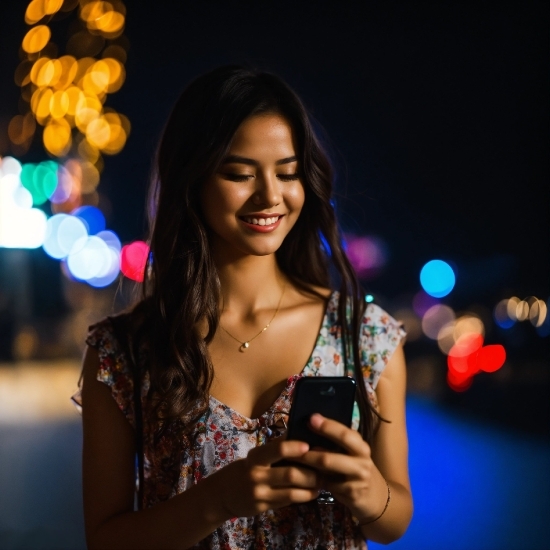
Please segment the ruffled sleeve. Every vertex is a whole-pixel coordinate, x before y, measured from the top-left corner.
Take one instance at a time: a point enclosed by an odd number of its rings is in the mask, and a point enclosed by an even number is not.
[[[107,385],[110,389],[113,398],[131,425],[135,427],[134,412],[133,376],[123,349],[116,337],[111,320],[108,318],[90,327],[86,342],[91,347],[98,351],[100,363],[97,375],[97,380]]]
[[[361,363],[365,380],[370,389],[374,390],[385,367],[395,350],[406,335],[401,323],[396,320],[376,304],[368,304],[362,321],[359,346]]]

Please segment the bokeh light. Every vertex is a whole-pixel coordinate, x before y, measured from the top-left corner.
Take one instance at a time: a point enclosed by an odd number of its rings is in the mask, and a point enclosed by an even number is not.
[[[477,362],[479,369],[488,372],[494,372],[499,369],[504,365],[506,358],[506,353],[504,347],[501,345],[490,345],[486,346],[483,346],[479,351],[477,355]]]
[[[149,246],[144,241],[135,241],[130,244],[123,247],[121,251],[121,270],[125,276],[138,282],[143,282],[147,259],[150,252]]]
[[[493,313],[493,317],[496,323],[500,328],[507,329],[511,328],[515,323],[515,319],[510,318],[507,307],[509,299],[503,299],[498,302],[495,307]]]
[[[344,236],[346,244],[346,253],[358,276],[363,279],[371,278],[378,274],[387,262],[387,248],[384,242],[380,238],[372,236],[358,236],[347,234]]]
[[[102,212],[96,207],[87,205],[78,208],[71,213],[84,222],[89,235],[94,235],[105,229],[105,218]]]
[[[51,36],[51,30],[45,25],[40,25],[30,29],[25,36],[22,43],[23,50],[28,53],[36,53],[42,50],[48,42]]]
[[[427,310],[435,305],[440,304],[439,300],[421,290],[415,294],[412,301],[412,305],[415,312],[419,317],[423,317]]]
[[[436,304],[427,310],[422,319],[422,330],[427,337],[431,339],[436,340],[441,329],[446,325],[455,320],[455,312],[448,306],[440,304]]]
[[[44,212],[36,208],[32,208],[32,204],[28,197],[28,191],[23,188],[20,177],[22,170],[21,164],[11,156],[0,159],[0,247],[13,248],[37,248],[42,245],[46,232],[46,224],[47,218]]]
[[[449,264],[441,260],[431,260],[424,265],[420,273],[420,280],[422,287],[426,293],[434,297],[439,298],[446,296],[453,290],[456,280],[455,273]]]

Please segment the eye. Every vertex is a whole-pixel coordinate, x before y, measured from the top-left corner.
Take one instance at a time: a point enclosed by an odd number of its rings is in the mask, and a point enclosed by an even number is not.
[[[295,174],[279,174],[278,176],[281,180],[286,181],[293,181],[299,179],[300,175],[297,173],[293,173]]]
[[[238,182],[243,182],[248,181],[248,179],[254,177],[251,175],[246,175],[230,173],[226,173],[222,175],[228,180]]]

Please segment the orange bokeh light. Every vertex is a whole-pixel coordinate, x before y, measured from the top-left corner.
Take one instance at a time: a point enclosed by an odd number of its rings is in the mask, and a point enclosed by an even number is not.
[[[51,32],[48,26],[44,25],[39,25],[39,26],[31,28],[27,33],[23,39],[22,46],[23,50],[28,53],[36,53],[42,50],[47,44],[51,36]]]
[[[43,136],[43,142],[46,149],[52,154],[56,156],[63,156],[67,154],[70,148],[72,142],[70,125],[63,119],[53,119],[45,126]]]

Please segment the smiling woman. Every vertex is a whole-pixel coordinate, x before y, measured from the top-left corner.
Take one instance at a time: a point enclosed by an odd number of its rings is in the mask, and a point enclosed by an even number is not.
[[[86,529],[89,548],[366,548],[365,538],[387,543],[402,536],[410,520],[412,507],[407,464],[407,437],[405,423],[405,366],[401,343],[405,333],[397,322],[374,304],[368,304],[342,247],[331,198],[333,177],[330,163],[313,133],[309,117],[299,98],[279,77],[230,65],[198,77],[184,90],[171,115],[160,144],[151,191],[151,250],[141,299],[131,310],[91,326],[83,369],[82,399],[84,432],[83,473]],[[356,405],[352,427],[315,414],[310,418],[309,429],[335,442],[343,452],[331,452],[284,438],[296,381],[305,376],[351,376],[357,380]],[[327,505],[316,498],[322,489],[330,491],[333,504]],[[135,456],[139,488],[134,511]]]

